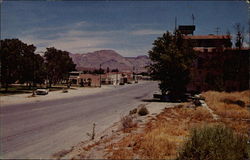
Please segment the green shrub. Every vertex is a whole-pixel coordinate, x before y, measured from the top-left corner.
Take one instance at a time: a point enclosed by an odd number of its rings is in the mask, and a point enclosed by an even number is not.
[[[247,142],[246,138],[240,135],[238,135],[234,134],[232,130],[221,125],[217,125],[215,126],[207,126],[200,128],[196,129],[198,128],[192,130],[191,135],[184,145],[183,149],[182,150],[179,154],[178,160],[244,160],[248,158],[247,147]]]
[[[143,106],[139,108],[138,114],[141,116],[147,115],[149,113],[148,109],[144,106]]]

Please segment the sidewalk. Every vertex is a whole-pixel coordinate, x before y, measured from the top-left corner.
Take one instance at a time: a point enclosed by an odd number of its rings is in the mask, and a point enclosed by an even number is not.
[[[54,100],[58,99],[71,98],[76,96],[89,95],[106,91],[111,90],[116,88],[112,85],[108,85],[110,86],[103,86],[100,88],[79,88],[69,89],[67,93],[63,93],[62,91],[63,90],[50,92],[46,95],[36,95],[35,97],[31,97],[31,93],[23,94],[18,94],[5,96],[1,96],[0,99],[0,107],[3,107],[9,105],[24,103],[39,102],[49,100]]]

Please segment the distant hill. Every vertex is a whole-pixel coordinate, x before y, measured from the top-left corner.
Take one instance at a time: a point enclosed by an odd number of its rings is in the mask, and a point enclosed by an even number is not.
[[[101,50],[93,52],[80,54],[70,54],[70,56],[76,65],[78,70],[86,70],[99,69],[100,64],[102,64],[102,69],[107,69],[108,66],[110,70],[118,68],[120,72],[121,71],[129,71],[142,72],[146,71],[145,66],[149,65],[150,63],[150,59],[145,55],[146,56],[128,57],[124,57],[122,56],[118,53],[112,50]]]

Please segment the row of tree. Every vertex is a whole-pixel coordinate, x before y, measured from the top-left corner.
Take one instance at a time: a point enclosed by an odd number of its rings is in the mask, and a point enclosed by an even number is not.
[[[69,75],[69,71],[75,70],[76,65],[74,64],[72,60],[69,56],[69,52],[59,50],[53,47],[51,48],[47,48],[43,56],[39,54],[35,54],[36,47],[33,45],[29,45],[24,43],[18,39],[5,39],[0,41],[1,46],[0,51],[1,75],[1,87],[5,87],[6,92],[10,84],[17,82],[22,84],[25,83],[29,85],[30,87],[35,84],[43,84],[47,79],[50,86],[63,80],[67,80]]]

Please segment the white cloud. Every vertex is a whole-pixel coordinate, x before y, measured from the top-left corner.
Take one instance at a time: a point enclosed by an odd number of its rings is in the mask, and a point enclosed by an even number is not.
[[[136,35],[160,35],[164,33],[166,31],[160,30],[147,29],[144,29],[140,30],[132,31],[131,34]]]
[[[147,54],[148,50],[151,45],[147,46],[144,45],[145,39],[140,37],[140,36],[161,34],[165,31],[148,29],[131,31],[125,30],[110,30],[106,31],[104,30],[100,31],[96,30],[84,30],[81,28],[87,25],[91,26],[91,24],[84,21],[82,21],[77,23],[69,25],[54,27],[36,28],[28,32],[26,32],[19,37],[24,42],[30,44],[34,44],[37,48],[37,52],[41,52],[45,51],[47,47],[54,47],[61,50],[65,50],[74,53],[81,53],[92,52],[97,50],[106,49],[113,49],[115,50],[124,56],[133,56]],[[133,43],[130,42],[133,41]]]
[[[41,32],[41,33],[50,31],[54,31],[57,32],[63,30],[63,31],[66,30],[72,30],[81,28],[89,26],[91,26],[91,24],[85,21],[79,21],[81,22],[77,22],[72,24],[67,24],[62,26],[52,27],[39,27],[25,31],[22,32],[22,35],[32,34]]]
[[[61,37],[56,39],[50,40],[39,39],[35,37],[31,36],[26,36],[28,37],[19,38],[24,42],[30,44],[35,44],[33,45],[37,46],[37,52],[41,51],[45,51],[47,47],[54,47],[61,50],[66,50],[73,53],[80,53],[84,52],[89,51],[93,48],[97,48],[101,45],[106,45],[104,44],[109,43],[110,40],[106,38],[86,38],[82,38],[70,36],[66,37]]]

